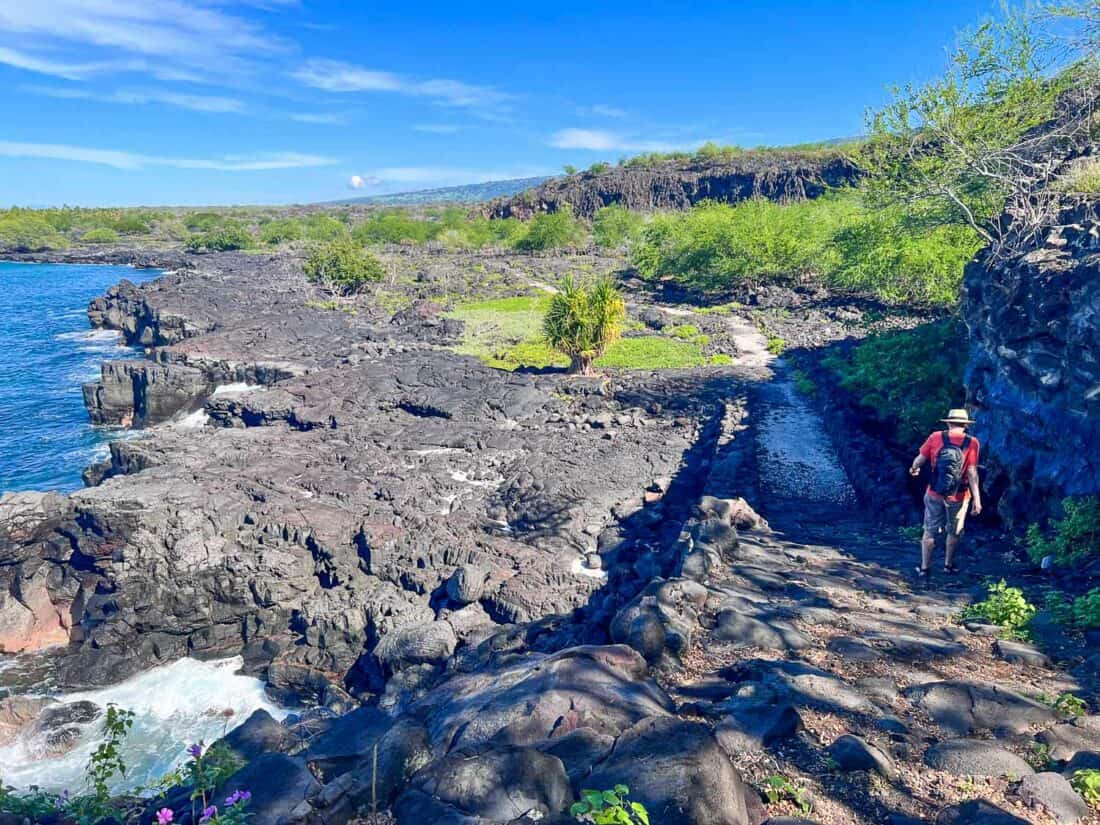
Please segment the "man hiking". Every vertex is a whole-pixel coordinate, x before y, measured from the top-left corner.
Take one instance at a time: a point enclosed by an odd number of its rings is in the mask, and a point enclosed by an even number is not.
[[[946,533],[944,571],[950,575],[959,572],[954,561],[968,509],[977,516],[982,510],[978,471],[980,445],[978,440],[966,432],[967,428],[975,423],[964,409],[952,409],[942,421],[947,425],[946,429],[932,433],[922,445],[910,468],[910,476],[918,477],[923,465],[930,462],[930,482],[925,492],[921,562],[917,572],[926,577],[930,575],[937,534]]]

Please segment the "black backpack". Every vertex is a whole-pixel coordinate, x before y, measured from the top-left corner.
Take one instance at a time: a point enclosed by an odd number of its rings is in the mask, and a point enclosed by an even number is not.
[[[963,469],[965,456],[971,440],[970,436],[966,435],[960,445],[956,445],[951,442],[948,431],[943,431],[942,436],[943,443],[936,457],[935,464],[932,471],[930,485],[932,490],[939,495],[947,497],[956,495],[963,482]]]

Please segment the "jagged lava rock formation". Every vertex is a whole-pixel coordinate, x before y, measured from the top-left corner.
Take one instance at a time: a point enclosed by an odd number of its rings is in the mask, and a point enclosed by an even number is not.
[[[644,211],[687,208],[704,200],[735,202],[756,196],[781,201],[818,197],[829,188],[854,183],[861,175],[859,167],[841,152],[806,155],[796,153],[750,151],[737,159],[726,161],[671,160],[648,166],[622,166],[596,173],[587,171],[561,178],[555,178],[512,198],[491,204],[488,211],[494,218],[516,217],[524,220],[542,212],[554,212],[568,203],[579,216],[591,218],[599,208],[612,204],[620,204],[633,210]]]
[[[986,484],[1001,497],[1000,511],[1005,518],[1033,520],[1043,509],[1055,511],[1061,497],[1100,493],[1100,201],[1067,198],[1054,221],[1033,239],[1016,247],[1010,255],[995,256],[987,249],[966,270],[962,307],[971,335],[972,348],[966,383],[980,422],[977,432],[984,440],[990,468]]]

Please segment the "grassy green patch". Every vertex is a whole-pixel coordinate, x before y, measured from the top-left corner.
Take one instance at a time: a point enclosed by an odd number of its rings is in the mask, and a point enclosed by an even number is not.
[[[551,294],[503,298],[463,303],[446,314],[450,317],[465,321],[466,327],[462,342],[454,348],[456,352],[477,357],[496,368],[513,370],[523,366],[537,368],[569,366],[569,359],[553,350],[542,338],[542,321],[551,301]],[[595,361],[596,367],[620,369],[658,369],[704,366],[708,361],[699,344],[658,335],[623,338],[611,344],[604,355]]]

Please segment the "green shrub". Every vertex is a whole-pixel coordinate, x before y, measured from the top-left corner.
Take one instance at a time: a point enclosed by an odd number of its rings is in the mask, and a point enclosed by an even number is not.
[[[1029,557],[1037,565],[1048,555],[1058,564],[1068,566],[1083,563],[1100,557],[1100,497],[1065,498],[1060,504],[1065,517],[1051,521],[1048,537],[1037,524],[1029,525],[1025,541]]]
[[[322,284],[340,294],[351,294],[357,292],[369,283],[381,280],[384,276],[384,270],[380,262],[353,240],[346,238],[317,245],[310,252],[304,266],[304,270],[309,280]]]
[[[650,825],[648,813],[643,805],[628,800],[629,788],[621,784],[608,791],[583,790],[579,801],[573,804],[570,809],[570,814],[579,821],[591,823],[595,825]]]
[[[0,247],[19,252],[36,252],[67,247],[67,241],[49,222],[38,216],[30,214],[11,214],[0,219]]]
[[[591,164],[587,171],[592,174],[599,175],[607,172],[611,169],[611,165],[609,163],[602,161]]]
[[[1075,791],[1093,808],[1100,808],[1100,769],[1085,769],[1076,771],[1071,778],[1071,784]]]
[[[250,248],[253,244],[253,237],[247,228],[237,221],[229,220],[209,230],[193,236],[187,241],[186,246],[190,251],[230,251]]]
[[[787,349],[787,343],[783,338],[776,336],[768,336],[766,345],[768,352],[776,356],[780,355]]]
[[[565,175],[570,176],[575,175],[578,171],[576,167],[571,164],[565,164],[563,167],[563,171]]]
[[[543,322],[543,334],[550,345],[571,359],[570,371],[590,375],[594,360],[603,354],[608,345],[620,337],[622,324],[626,314],[625,303],[621,295],[609,278],[601,278],[589,286],[582,285],[568,275],[562,282],[558,293],[554,294]]]
[[[644,221],[641,215],[618,204],[613,204],[597,210],[593,218],[593,238],[597,246],[608,249],[620,249],[628,246],[640,236]]]
[[[734,362],[734,358],[730,355],[726,353],[717,353],[710,356],[707,363],[713,366],[731,366]]]
[[[190,230],[194,232],[204,232],[209,231],[221,225],[227,220],[223,214],[215,212],[192,212],[184,216],[183,221],[185,226]]]
[[[367,219],[352,230],[353,237],[362,244],[407,243],[424,243],[435,238],[442,228],[439,223],[412,217],[405,209],[385,209],[371,214]]]
[[[902,444],[920,444],[945,410],[956,406],[965,395],[962,378],[967,352],[965,327],[957,320],[951,319],[923,325],[911,330],[884,332],[869,337],[851,349],[850,354],[835,354],[825,358],[823,364],[837,376],[842,387],[853,393],[860,405],[875,419],[893,425],[895,439]]]
[[[1000,626],[1006,636],[1017,637],[1026,635],[1026,628],[1037,611],[1036,607],[1029,602],[1021,589],[1008,586],[1003,578],[1000,582],[988,586],[986,599],[968,606],[962,613],[962,618],[980,618]]]
[[[1085,701],[1073,694],[1068,692],[1064,692],[1052,703],[1052,707],[1059,713],[1065,716],[1080,717],[1087,715],[1088,711],[1088,705]]]
[[[1100,628],[1100,588],[1094,588],[1085,595],[1075,598],[1072,605],[1072,613],[1074,625],[1081,630],[1090,630]]]
[[[301,221],[303,237],[307,240],[322,242],[336,240],[348,237],[350,233],[346,224],[340,220],[329,215],[315,214],[307,217]]]
[[[259,239],[262,243],[274,245],[299,240],[304,236],[303,228],[301,222],[294,218],[285,218],[270,221],[262,225],[259,230]]]
[[[110,223],[109,227],[121,234],[145,234],[150,233],[155,216],[149,212],[130,210],[126,210],[118,214]]]
[[[516,248],[525,251],[544,251],[579,246],[584,243],[584,229],[573,215],[571,208],[566,205],[556,211],[537,215],[527,224],[526,231],[515,243]]]
[[[81,238],[81,242],[92,244],[104,244],[117,243],[119,240],[119,235],[115,230],[104,227],[100,227],[85,232]]]

